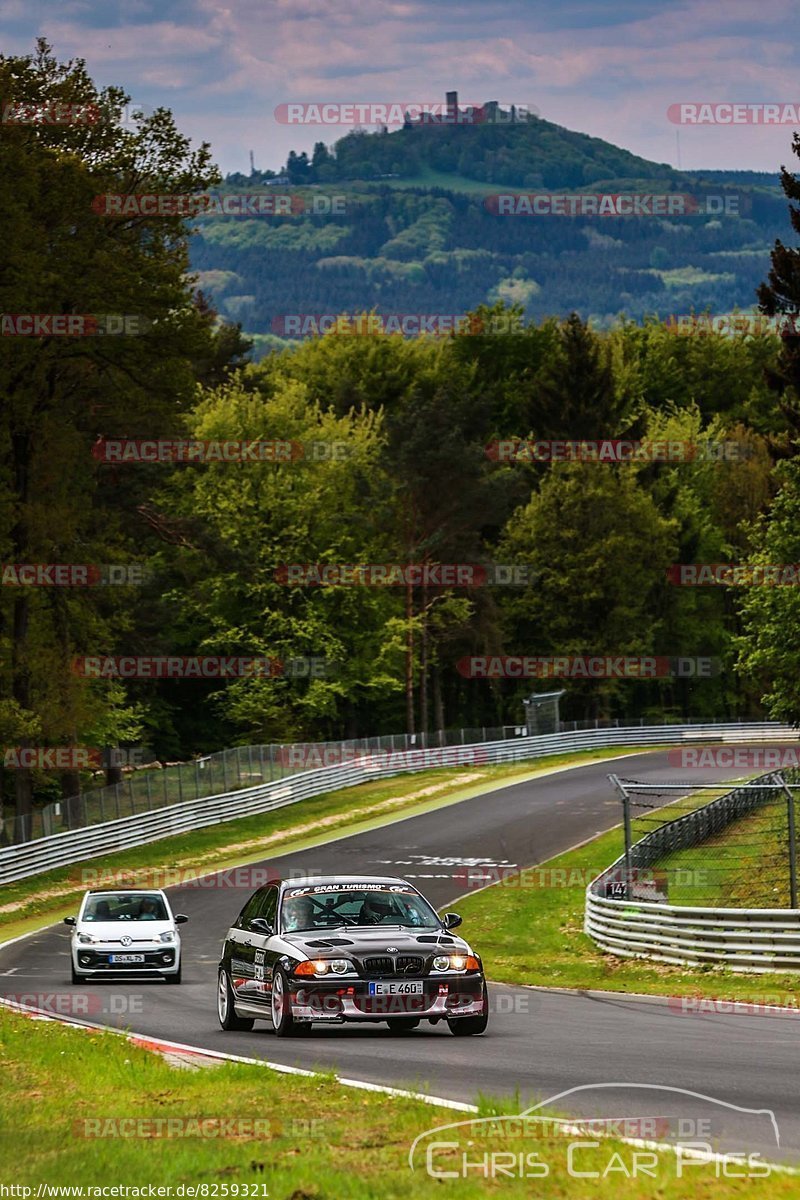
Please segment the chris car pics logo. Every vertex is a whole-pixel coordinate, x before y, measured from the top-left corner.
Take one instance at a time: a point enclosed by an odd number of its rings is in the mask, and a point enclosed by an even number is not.
[[[640,1180],[641,1194],[651,1195],[652,1180],[690,1180],[700,1189],[713,1180],[766,1178],[776,1168],[756,1147],[780,1147],[779,1127],[773,1110],[748,1108],[695,1091],[658,1084],[611,1082],[581,1085],[548,1098],[518,1114],[477,1117],[435,1126],[413,1139],[407,1159],[410,1170],[442,1182],[449,1180],[491,1181],[493,1185],[508,1179],[548,1179],[569,1187],[570,1180]],[[551,1114],[572,1107],[576,1096],[578,1106],[602,1112],[602,1116],[561,1118]],[[724,1142],[725,1153],[717,1148]]]

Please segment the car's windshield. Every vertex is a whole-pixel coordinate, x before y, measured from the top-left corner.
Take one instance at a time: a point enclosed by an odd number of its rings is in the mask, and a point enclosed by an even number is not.
[[[89,922],[161,920],[169,920],[163,898],[157,894],[137,893],[128,894],[112,893],[98,893],[91,895],[87,900],[82,919]]]
[[[434,911],[424,898],[411,888],[398,885],[372,886],[343,884],[291,889],[284,896],[281,912],[281,927],[284,932],[303,931],[329,928],[342,925],[360,926],[377,925],[407,926],[417,928],[438,928],[440,923]]]

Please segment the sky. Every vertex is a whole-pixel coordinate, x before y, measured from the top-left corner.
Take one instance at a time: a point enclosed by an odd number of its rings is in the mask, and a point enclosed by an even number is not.
[[[533,0],[255,0],[0,0],[0,50],[7,55],[30,53],[36,36],[46,36],[59,60],[81,57],[98,85],[120,84],[145,109],[164,104],[174,112],[179,129],[196,143],[209,141],[222,172],[248,171],[250,149],[257,167],[279,169],[291,149],[309,151],[318,139],[329,145],[349,131],[346,125],[288,125],[275,118],[281,104],[348,103],[427,104],[443,101],[446,90],[457,90],[462,103],[494,99],[523,106],[554,123],[610,141],[644,157],[687,169],[731,168],[776,171],[782,163],[792,166],[793,124],[677,124],[667,114],[675,104],[777,103],[800,107],[799,49],[793,0],[665,0],[561,0],[556,4]]]

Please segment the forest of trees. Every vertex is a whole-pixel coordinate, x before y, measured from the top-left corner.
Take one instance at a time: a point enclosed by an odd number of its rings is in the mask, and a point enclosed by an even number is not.
[[[233,744],[329,739],[414,729],[518,723],[524,698],[553,680],[467,679],[457,665],[467,655],[642,655],[710,657],[717,665],[711,678],[568,681],[563,717],[800,717],[800,629],[797,588],[680,587],[669,581],[673,564],[800,561],[800,474],[796,459],[800,338],[682,332],[653,319],[598,333],[577,315],[523,323],[521,305],[477,305],[472,329],[453,336],[409,338],[341,329],[251,362],[241,328],[220,321],[190,272],[187,222],[178,216],[99,221],[90,204],[100,192],[196,192],[220,183],[207,146],[193,150],[161,109],[133,132],[114,126],[12,126],[0,145],[0,204],[7,235],[0,250],[2,313],[128,313],[148,318],[140,337],[1,338],[0,529],[4,574],[0,597],[0,728],[4,747],[148,744],[161,759],[185,758]],[[72,669],[80,655],[228,655],[323,659],[331,667],[319,676],[282,674],[216,681],[93,679]],[[513,564],[530,570],[530,586],[289,586],[287,565],[320,564]],[[500,439],[621,439],[683,442],[699,449],[690,461],[623,463],[504,461],[491,448]],[[306,451],[280,461],[108,462],[97,448],[115,437],[292,442]],[[43,44],[31,58],[0,58],[0,94],[91,103],[100,99],[82,64],[59,64]],[[140,586],[34,587],[17,584],[8,564],[143,564],[148,574]],[[75,773],[2,768],[4,802],[22,813],[45,798],[78,791]],[[795,252],[779,245],[760,302],[767,313],[797,311]],[[452,313],[466,302],[443,263],[440,286]],[[300,276],[298,311],[320,311]],[[737,445],[738,458],[715,458],[720,443]],[[501,315],[504,333],[483,332]]]
[[[291,216],[228,218],[210,215],[197,221],[190,262],[219,310],[254,336],[260,352],[278,346],[274,335],[285,314],[354,312],[373,308],[382,313],[462,313],[499,300],[521,304],[529,322],[577,312],[597,327],[611,327],[622,313],[635,319],[696,311],[727,312],[735,306],[749,308],[769,260],[769,247],[786,227],[785,205],[777,190],[709,184],[691,186],[689,195],[735,195],[740,212],[721,216],[630,217],[497,215],[480,195],[418,186],[395,189],[384,183],[296,189],[293,195],[307,204],[308,211]],[[338,196],[345,211],[315,214],[310,210],[316,197]],[[604,191],[638,190],[615,182]],[[233,189],[252,192],[252,184]]]

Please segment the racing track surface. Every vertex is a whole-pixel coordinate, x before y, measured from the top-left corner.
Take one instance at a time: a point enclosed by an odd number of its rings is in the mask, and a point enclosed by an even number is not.
[[[498,1095],[519,1092],[526,1106],[581,1085],[615,1083],[620,1087],[577,1094],[558,1103],[559,1110],[584,1115],[699,1115],[698,1104],[681,1095],[650,1094],[626,1085],[637,1083],[691,1090],[740,1107],[774,1111],[780,1131],[780,1149],[768,1118],[713,1107],[713,1130],[723,1136],[718,1148],[800,1159],[800,1016],[741,1014],[681,1015],[660,999],[628,998],[620,994],[538,991],[501,985],[490,987],[492,1013],[487,1036],[465,1039],[452,1038],[445,1025],[424,1024],[408,1035],[392,1035],[385,1026],[316,1026],[309,1038],[276,1040],[265,1022],[249,1033],[222,1033],[215,1012],[216,965],[222,938],[252,889],[190,886],[169,890],[173,909],[191,916],[183,930],[183,985],[171,988],[160,981],[83,984],[72,990],[69,980],[69,929],[59,924],[0,950],[0,994],[8,996],[78,992],[88,996],[90,1020],[204,1048],[308,1068],[335,1069],[344,1077],[429,1091],[435,1095],[474,1103],[478,1092]],[[298,853],[267,860],[279,872],[385,874],[409,877],[439,907],[465,893],[464,865],[434,860],[474,858],[485,864],[534,865],[619,822],[621,807],[606,778],[609,770],[644,781],[722,781],[736,772],[669,768],[665,751],[628,756],[510,785],[460,803]],[[459,931],[470,940],[469,922]]]

